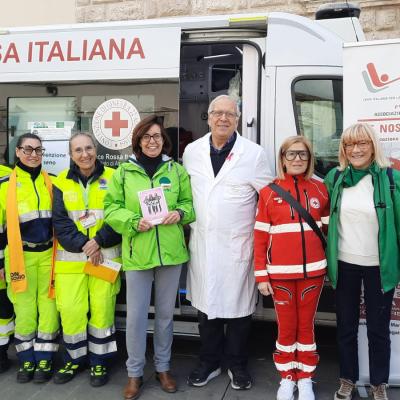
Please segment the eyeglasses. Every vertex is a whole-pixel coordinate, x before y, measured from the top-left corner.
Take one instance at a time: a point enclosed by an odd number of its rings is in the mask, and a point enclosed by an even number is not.
[[[162,134],[160,133],[156,133],[152,135],[148,134],[144,134],[141,139],[143,142],[148,143],[153,139],[156,142],[160,142],[162,139]]]
[[[303,151],[289,151],[291,150],[284,152],[283,154],[287,161],[294,161],[299,155],[300,160],[304,161],[308,161],[310,157],[310,153],[307,151],[301,150]]]
[[[22,150],[22,152],[26,155],[30,156],[34,152],[35,152],[37,156],[42,156],[45,152],[45,148],[41,147],[41,146],[34,148],[30,146],[25,147],[21,146],[19,146],[18,149]]]
[[[72,152],[78,155],[82,155],[84,152],[89,153],[93,153],[95,151],[95,147],[90,145],[83,148],[79,147],[75,149],[72,150]]]
[[[358,141],[360,142],[346,143],[345,142],[344,147],[346,151],[352,151],[356,145],[361,150],[366,150],[369,146],[371,143],[371,141]]]
[[[223,111],[211,111],[210,113],[213,117],[217,118],[221,118],[224,114],[228,119],[233,119],[237,117],[237,114],[233,112]]]

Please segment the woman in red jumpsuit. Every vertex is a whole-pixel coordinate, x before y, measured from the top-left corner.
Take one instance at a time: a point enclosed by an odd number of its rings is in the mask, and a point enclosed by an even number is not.
[[[293,400],[296,387],[299,391],[299,400],[315,400],[311,379],[319,359],[316,349],[314,333],[314,321],[318,303],[326,272],[326,262],[322,240],[296,209],[287,202],[268,185],[260,193],[254,233],[255,274],[260,294],[273,297],[278,326],[278,337],[276,343],[276,350],[273,356],[276,367],[282,378],[277,394],[277,400]],[[301,136],[286,138],[280,149],[278,163],[278,176],[273,182],[287,192],[310,214],[320,229],[329,219],[329,203],[327,191],[323,183],[312,178],[314,167],[314,158],[309,140]]]

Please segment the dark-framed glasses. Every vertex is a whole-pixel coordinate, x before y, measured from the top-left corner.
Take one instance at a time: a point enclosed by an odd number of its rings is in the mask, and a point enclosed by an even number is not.
[[[367,150],[371,143],[371,141],[365,140],[361,140],[363,141],[354,142],[344,143],[344,147],[346,151],[351,151],[355,148],[356,144],[357,146],[360,150]]]
[[[155,142],[160,142],[162,139],[162,134],[160,133],[156,133],[152,135],[146,133],[146,134],[143,135],[141,139],[144,142],[149,143],[152,138]]]
[[[18,149],[22,150],[22,152],[26,155],[30,156],[34,152],[35,152],[37,156],[42,156],[45,152],[45,148],[41,147],[41,146],[34,148],[30,146],[19,146]]]
[[[288,150],[283,153],[284,156],[287,161],[291,161],[295,160],[299,155],[300,160],[304,161],[308,161],[310,158],[310,154],[309,152],[305,150],[297,151],[292,150]]]

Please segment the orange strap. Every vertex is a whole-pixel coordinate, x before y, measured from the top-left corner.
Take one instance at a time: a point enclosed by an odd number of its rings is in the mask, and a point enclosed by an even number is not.
[[[19,222],[17,191],[17,173],[15,168],[10,174],[9,183],[7,194],[6,214],[8,247],[9,251],[10,269],[11,287],[14,293],[26,292],[28,286],[26,275],[22,241]],[[46,172],[42,170],[42,174],[47,188],[52,200],[52,183],[50,178]],[[54,264],[54,257],[51,263]],[[53,243],[53,250],[54,248],[54,241]]]

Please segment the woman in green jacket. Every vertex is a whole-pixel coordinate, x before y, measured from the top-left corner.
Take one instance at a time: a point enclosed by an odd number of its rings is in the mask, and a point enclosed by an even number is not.
[[[163,390],[171,393],[176,391],[176,383],[170,374],[169,369],[173,331],[173,312],[182,264],[189,259],[184,237],[183,225],[195,220],[189,177],[184,168],[165,154],[171,150],[171,145],[160,118],[154,115],[144,119],[135,127],[132,137],[132,147],[133,153],[128,162],[122,164],[114,174],[105,199],[105,221],[123,237],[122,248],[123,269],[126,273],[127,301],[127,324],[126,333],[128,382],[124,392],[125,399],[137,399],[140,394],[145,359],[147,319],[153,280],[155,289],[154,361],[158,379]],[[148,217],[143,219],[143,214],[159,210],[160,193],[153,191],[143,193],[143,191],[161,187],[168,208],[167,213],[158,225]]]
[[[358,343],[357,339],[360,311],[361,284],[363,283],[368,338],[370,381],[374,398],[381,400],[387,399],[386,386],[389,377],[390,357],[390,333],[389,328],[394,290],[400,279],[400,256],[399,252],[400,234],[400,173],[390,168],[372,128],[366,124],[355,124],[344,131],[340,141],[339,154],[340,166],[327,174],[325,181],[330,196],[331,206],[328,235],[327,257],[329,277],[336,292],[337,334],[340,365],[340,388],[335,394],[335,400],[348,400],[352,398],[359,375],[358,364]]]

